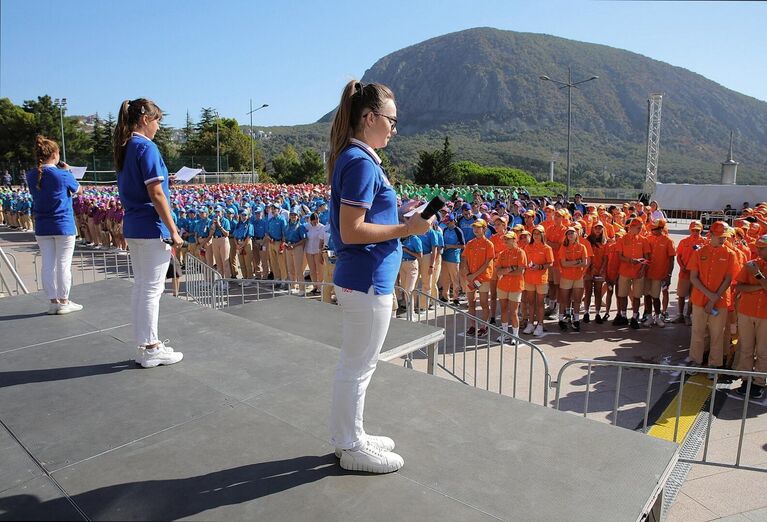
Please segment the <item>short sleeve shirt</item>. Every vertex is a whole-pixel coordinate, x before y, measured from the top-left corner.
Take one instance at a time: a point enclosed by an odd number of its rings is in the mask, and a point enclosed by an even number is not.
[[[502,275],[499,279],[498,284],[498,289],[508,292],[519,292],[525,289],[523,271],[527,264],[527,259],[525,251],[518,247],[506,248],[497,259],[497,268],[520,267],[516,271]]]
[[[468,242],[461,256],[466,262],[470,273],[476,272],[483,264],[489,260],[487,268],[475,279],[480,282],[491,281],[493,273],[493,260],[495,256],[493,243],[485,237],[476,237]]]
[[[373,150],[358,142],[353,142],[341,152],[335,164],[331,184],[330,232],[335,244],[337,260],[334,275],[334,283],[341,287],[367,293],[371,286],[378,295],[393,293],[395,280],[398,274],[402,255],[400,239],[393,239],[377,243],[365,244],[347,244],[342,241],[339,223],[341,204],[365,209],[364,222],[385,225],[398,225],[397,196],[380,165],[380,160]]]
[[[734,278],[737,274],[737,258],[735,253],[724,246],[714,247],[709,244],[702,247],[693,254],[688,265],[690,271],[697,271],[699,280],[709,290],[713,292],[717,291],[728,274]],[[699,290],[693,286],[691,296],[691,302],[698,306],[707,306],[708,298]],[[727,308],[731,302],[731,294],[728,288],[714,307],[721,308]]]
[[[767,290],[762,289],[754,292],[741,292],[738,307],[739,313],[761,319],[767,319]],[[736,277],[736,282],[748,285],[760,286],[760,281],[755,278],[750,272],[747,267],[743,266],[740,270]],[[760,270],[763,274],[767,272],[767,261],[758,257],[755,261]]]
[[[37,169],[30,170],[26,175],[26,179],[33,202],[33,211],[35,219],[35,234],[39,236],[56,235],[76,235],[76,228],[74,218],[72,195],[79,189],[79,185],[70,172],[51,166],[45,166],[41,181],[41,189],[37,190]]]

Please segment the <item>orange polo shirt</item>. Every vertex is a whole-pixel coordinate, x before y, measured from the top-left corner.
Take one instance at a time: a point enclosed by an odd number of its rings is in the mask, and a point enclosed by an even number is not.
[[[645,237],[628,234],[617,240],[615,249],[618,256],[622,255],[628,259],[648,258],[651,252],[651,248],[649,243]],[[643,265],[620,261],[619,270],[619,275],[631,279],[638,277]]]
[[[608,244],[598,244],[592,247],[593,255],[589,270],[592,275],[600,275],[600,270],[605,259],[607,254],[608,248]]]
[[[664,233],[659,236],[652,235],[648,240],[651,246],[650,263],[646,272],[646,276],[654,280],[664,280],[672,268],[671,259],[676,253],[673,241]]]
[[[546,232],[546,239],[550,247],[552,243],[558,244],[557,249],[564,240],[567,228],[565,225],[561,225],[557,226],[554,222]]]
[[[586,269],[586,263],[588,259],[587,251],[585,246],[578,241],[568,246],[562,245],[558,252],[558,262],[560,269],[560,273],[562,278],[570,280],[577,280],[582,279]],[[579,259],[583,260],[583,265],[567,267],[561,265],[561,261],[573,261]]]
[[[475,280],[480,282],[491,281],[493,274],[493,260],[495,256],[494,247],[493,243],[485,237],[475,238],[467,243],[461,254],[462,259],[466,261],[470,273],[476,272],[488,259],[490,262],[484,272],[479,275]]]
[[[495,255],[495,259],[498,259],[501,253],[507,249],[503,235],[498,233],[491,235],[490,240],[493,243]]]
[[[767,319],[767,290],[762,289],[754,292],[741,292],[737,308],[741,314],[762,319]],[[740,270],[735,279],[739,283],[743,283],[749,285],[760,285],[760,281],[755,278],[749,271],[747,267],[743,266]],[[767,273],[767,261],[758,257],[755,261],[760,270],[763,274]]]
[[[527,257],[525,251],[517,246],[513,248],[506,248],[497,259],[497,268],[505,268],[515,266],[525,268],[527,264]],[[498,289],[508,292],[519,292],[525,289],[523,271],[518,270],[511,273],[506,274],[500,277],[498,283]]]
[[[698,248],[707,243],[707,241],[703,236],[699,236],[696,238],[692,236],[689,236],[681,240],[677,248],[677,262],[680,267],[679,279],[689,279],[690,275],[688,269],[686,268],[692,255]]]
[[[606,279],[608,281],[613,281],[617,280],[619,273],[620,263],[620,259],[619,254],[617,250],[617,241],[607,245],[607,249],[606,254],[608,258],[607,266]]]
[[[694,252],[687,266],[690,272],[697,271],[699,280],[709,290],[713,292],[717,291],[728,274],[735,278],[737,274],[737,255],[725,246],[715,247],[708,244]],[[694,286],[692,288],[691,301],[695,306],[707,306],[708,298]],[[728,287],[714,307],[719,308],[727,308],[731,301],[731,294]]]
[[[547,245],[538,243],[534,243],[527,246],[525,250],[528,262],[537,265],[543,265],[553,263],[554,257],[552,249]],[[524,280],[526,284],[531,285],[548,284],[548,269],[540,270],[528,267],[524,273]]]

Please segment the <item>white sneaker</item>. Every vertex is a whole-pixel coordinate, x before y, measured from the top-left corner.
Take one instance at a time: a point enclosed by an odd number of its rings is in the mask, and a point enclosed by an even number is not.
[[[137,346],[137,353],[134,359],[136,364],[141,364],[144,357],[144,354],[146,350],[145,346]],[[167,352],[174,352],[173,348],[164,344],[169,342],[169,338],[161,342],[156,346],[160,349]]]
[[[153,349],[144,349],[139,363],[143,368],[150,368],[162,365],[170,365],[180,362],[183,358],[183,353],[179,352],[175,352],[169,347],[165,347],[163,342],[161,343]]]
[[[64,304],[60,304],[57,313],[59,315],[63,315],[75,312],[81,311],[83,308],[83,306],[72,301],[68,301],[68,302]]]
[[[366,442],[375,446],[382,451],[391,452],[395,447],[395,443],[391,438],[383,436],[367,435],[365,437]],[[335,455],[337,458],[341,458],[343,450],[339,448],[335,448]]]
[[[49,307],[46,313],[48,315],[56,315],[58,312],[61,305],[58,303],[49,303]]]
[[[543,328],[541,324],[538,324],[535,328],[533,335],[537,337],[542,337],[544,332],[543,333]]]
[[[665,327],[665,321],[662,315],[657,315],[655,322],[656,326],[663,328]]]
[[[400,455],[389,451],[384,451],[371,443],[366,442],[364,446],[356,450],[343,450],[340,459],[340,464],[341,468],[351,471],[359,471],[373,473],[389,473],[399,470],[404,465],[404,461]]]
[[[496,337],[496,342],[498,342],[502,343],[505,341],[506,337],[506,335],[502,333]]]
[[[535,329],[535,325],[531,322],[532,323],[528,323],[528,324],[523,331],[524,334],[528,334],[528,335],[533,333]]]

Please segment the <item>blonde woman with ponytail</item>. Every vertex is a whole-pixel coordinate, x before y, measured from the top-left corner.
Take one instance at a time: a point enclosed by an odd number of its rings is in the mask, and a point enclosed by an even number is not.
[[[35,220],[35,233],[42,259],[42,279],[43,287],[50,301],[48,315],[62,315],[82,310],[82,306],[69,300],[69,294],[71,286],[71,264],[75,243],[76,230],[72,200],[72,196],[81,192],[81,188],[65,163],[60,162],[58,143],[37,135],[34,147],[37,167],[27,172],[26,179],[33,202],[33,209]]]
[[[123,234],[129,246],[134,277],[131,303],[133,332],[137,347],[136,363],[145,368],[174,364],[182,360],[183,354],[174,350],[160,341],[158,334],[159,302],[165,286],[165,279],[171,256],[170,251],[171,245],[180,248],[183,243],[171,215],[169,199],[169,173],[157,146],[152,140],[159,128],[162,112],[155,103],[147,99],[140,98],[131,101],[125,100],[120,107],[113,139],[115,169],[120,200],[125,212],[123,219]]]
[[[389,327],[395,279],[398,273],[402,252],[400,238],[425,233],[431,224],[418,215],[400,223],[395,192],[381,166],[381,160],[374,150],[386,147],[390,138],[396,134],[397,112],[393,92],[382,84],[350,81],[344,89],[331,127],[328,178],[331,190],[330,227],[337,257],[334,274],[335,293],[342,310],[342,342],[340,360],[335,374],[330,417],[331,443],[335,446],[341,467],[348,470],[384,473],[396,471],[404,465],[402,457],[393,452],[394,442],[390,437],[367,435],[362,427],[366,391],[376,367],[378,356]]]

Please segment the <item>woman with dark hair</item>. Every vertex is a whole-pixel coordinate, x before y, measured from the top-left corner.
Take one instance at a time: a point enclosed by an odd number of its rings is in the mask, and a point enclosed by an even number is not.
[[[396,134],[397,116],[394,94],[387,86],[374,83],[365,85],[357,81],[351,81],[345,86],[332,124],[330,138],[331,148],[328,160],[328,180],[331,187],[330,227],[337,257],[334,274],[335,293],[342,310],[342,341],[340,358],[334,380],[330,418],[331,442],[335,447],[342,469],[382,473],[397,471],[405,464],[401,456],[392,452],[395,443],[388,437],[367,435],[362,427],[366,390],[373,375],[390,322],[394,287],[402,255],[400,238],[425,233],[430,224],[417,214],[403,223],[399,222],[396,194],[381,166],[381,160],[374,150],[387,146],[390,138]],[[409,211],[409,206],[402,206],[403,212]]]
[[[119,196],[125,211],[123,223],[123,232],[130,250],[134,279],[131,304],[133,333],[137,346],[136,362],[145,368],[173,364],[182,360],[183,354],[174,350],[159,340],[158,333],[159,301],[164,289],[164,281],[170,261],[170,245],[181,247],[183,243],[171,214],[169,198],[169,173],[158,148],[152,140],[157,132],[162,115],[160,108],[150,100],[141,98],[130,101],[126,100],[121,104],[114,133],[114,158]]]
[[[537,225],[532,232],[530,244],[525,249],[528,265],[524,273],[524,287],[527,315],[527,325],[522,333],[543,336],[544,299],[549,290],[548,272],[554,261],[554,254],[552,248],[546,244],[545,231],[543,225]]]
[[[82,306],[68,299],[71,286],[71,263],[75,244],[76,230],[73,210],[72,195],[82,193],[80,185],[74,178],[67,165],[60,162],[58,143],[38,135],[35,142],[35,153],[38,167],[26,173],[26,179],[33,202],[33,209],[35,221],[35,235],[42,258],[42,279],[43,287],[50,301],[48,315],[61,315],[82,310]]]

